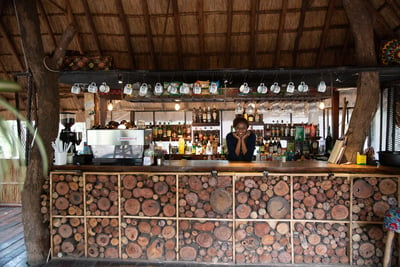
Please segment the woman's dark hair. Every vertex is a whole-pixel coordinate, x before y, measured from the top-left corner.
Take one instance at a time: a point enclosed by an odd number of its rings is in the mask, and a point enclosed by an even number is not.
[[[233,126],[235,129],[237,125],[241,123],[244,123],[246,126],[247,129],[249,126],[249,124],[247,120],[243,117],[236,117],[233,121]]]

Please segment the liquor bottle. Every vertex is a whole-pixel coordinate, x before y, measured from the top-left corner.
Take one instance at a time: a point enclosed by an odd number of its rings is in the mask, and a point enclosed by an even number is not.
[[[172,132],[170,122],[168,122],[166,130],[166,134],[168,138],[172,136]]]
[[[207,123],[207,113],[205,107],[203,111],[202,109],[202,123]]]
[[[180,122],[179,122],[177,131],[177,135],[178,137],[182,137],[183,135],[183,134]]]
[[[273,141],[273,153],[277,153],[278,147],[276,139],[276,137]]]
[[[271,129],[271,136],[274,137],[276,136],[276,127],[274,119],[272,122]]]
[[[213,106],[212,117],[212,121],[213,123],[217,123],[218,121],[218,112],[215,106]]]
[[[152,132],[153,132],[153,140],[157,140],[158,136],[158,129],[156,124],[154,124]]]
[[[162,137],[165,138],[167,137],[167,127],[165,121],[162,128]]]
[[[326,140],[325,138],[326,154],[330,154],[333,146],[333,139],[331,135],[330,125],[329,127],[328,125],[328,130]]]
[[[158,133],[157,137],[158,135],[158,140],[161,140],[163,133],[162,126],[161,122],[159,122],[158,129]]]
[[[284,136],[288,137],[289,135],[290,137],[290,128],[287,122],[285,126],[285,131]]]
[[[212,112],[210,107],[208,105],[207,110],[207,123],[211,123],[212,121]]]
[[[254,122],[254,115],[252,114],[248,114],[247,118],[248,122]]]
[[[193,108],[192,113],[192,123],[197,123],[197,109],[195,108]]]
[[[197,110],[196,115],[196,123],[201,123],[202,121],[202,111],[201,107]]]
[[[277,141],[277,152],[280,156],[282,152],[282,146],[281,145],[280,138],[278,138]]]
[[[280,127],[280,132],[279,136],[284,136],[285,134],[285,125],[282,119]]]
[[[292,122],[290,130],[290,135],[291,137],[295,137],[295,134],[296,130],[294,125]]]
[[[268,147],[270,148],[268,150],[271,155],[273,154],[274,150],[272,137],[271,136]]]
[[[256,122],[260,122],[260,115],[257,109],[255,110],[254,121]]]
[[[271,129],[269,124],[266,125],[265,133],[265,137],[267,138],[271,137]]]

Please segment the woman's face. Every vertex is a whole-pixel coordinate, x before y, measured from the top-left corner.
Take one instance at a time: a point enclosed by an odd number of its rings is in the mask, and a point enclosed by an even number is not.
[[[235,128],[235,130],[238,136],[242,136],[246,134],[247,130],[247,125],[244,123],[238,123]]]

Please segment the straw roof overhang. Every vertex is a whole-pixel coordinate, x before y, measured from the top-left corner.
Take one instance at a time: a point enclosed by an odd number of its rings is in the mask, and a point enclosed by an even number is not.
[[[177,0],[83,0],[79,1],[59,0],[37,0],[43,45],[47,54],[51,54],[68,24],[73,24],[78,32],[67,49],[72,53],[88,56],[109,56],[113,58],[112,71],[107,74],[100,73],[96,80],[119,71],[130,76],[151,72],[168,72],[168,79],[172,79],[170,74],[174,73],[175,77],[185,80],[190,74],[186,72],[211,71],[210,80],[226,70],[239,70],[237,83],[243,78],[242,70],[251,70],[257,72],[257,76],[248,71],[247,78],[254,77],[253,82],[261,82],[261,70],[274,70],[279,73],[267,72],[269,76],[263,79],[270,81],[276,78],[287,81],[291,70],[321,70],[344,67],[357,69],[354,53],[354,43],[348,21],[341,0]],[[0,1],[0,79],[12,79],[15,74],[24,73],[27,69],[18,26],[18,18],[11,0]],[[400,0],[364,0],[374,22],[375,44],[378,56],[380,47],[386,41],[400,36]],[[72,80],[64,81],[66,73],[62,72],[60,83],[62,97],[70,99],[68,109],[76,109],[82,96],[71,96],[69,90]],[[320,79],[321,73],[316,72],[313,76],[312,80]],[[25,78],[19,78],[26,90]]]

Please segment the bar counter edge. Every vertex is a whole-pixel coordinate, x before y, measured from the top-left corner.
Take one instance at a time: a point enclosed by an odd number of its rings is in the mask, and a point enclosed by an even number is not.
[[[224,172],[262,172],[266,171],[272,173],[347,173],[352,174],[356,173],[383,174],[397,175],[400,174],[400,167],[395,167],[379,165],[375,166],[369,165],[339,164],[331,164],[324,161],[311,161],[279,162],[231,162],[224,160],[169,160],[158,166],[140,166],[118,165],[58,165],[53,166],[52,171],[64,170],[92,172],[90,171],[103,172],[191,172],[209,172],[213,171]]]

